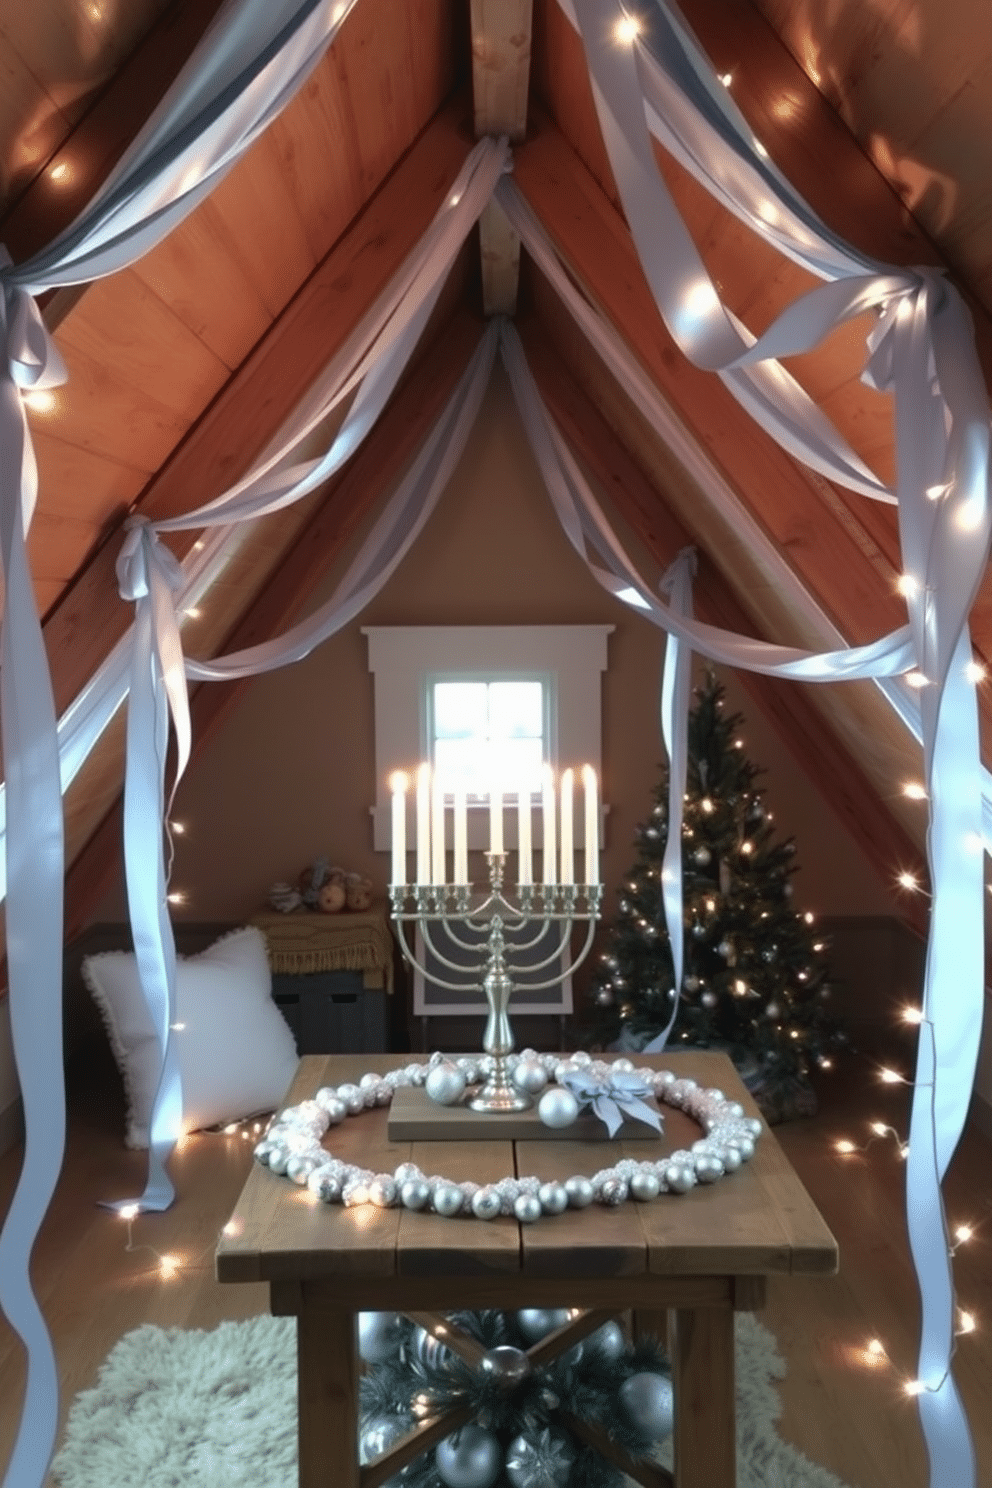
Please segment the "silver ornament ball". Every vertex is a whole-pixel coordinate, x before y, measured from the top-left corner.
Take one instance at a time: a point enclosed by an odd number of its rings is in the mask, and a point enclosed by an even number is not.
[[[574,1208],[584,1208],[592,1204],[595,1194],[591,1181],[583,1176],[577,1175],[567,1179],[564,1185],[570,1206]]]
[[[533,1344],[570,1321],[570,1312],[566,1309],[524,1309],[516,1312],[516,1321],[525,1337]]]
[[[578,1117],[579,1111],[578,1101],[570,1091],[560,1086],[544,1092],[538,1105],[538,1115],[543,1124],[553,1129],[561,1129],[572,1125]]]
[[[674,1422],[674,1400],[671,1380],[666,1376],[650,1372],[642,1372],[629,1377],[620,1388],[619,1397],[624,1410],[632,1422],[646,1433],[658,1440],[665,1438],[671,1434]]]
[[[491,1488],[503,1468],[503,1453],[498,1439],[490,1432],[470,1422],[443,1440],[436,1449],[435,1463],[438,1474],[448,1488]]]
[[[411,1210],[423,1210],[428,1204],[431,1197],[430,1186],[424,1178],[410,1178],[401,1183],[400,1190],[400,1200],[403,1206]]]
[[[478,1218],[484,1220],[494,1219],[501,1212],[501,1201],[499,1193],[492,1187],[487,1186],[478,1190],[471,1198],[471,1208],[474,1215]]]
[[[541,1203],[543,1212],[552,1215],[562,1213],[568,1206],[568,1195],[563,1183],[556,1182],[549,1182],[541,1185],[538,1195]]]
[[[507,1451],[506,1474],[513,1488],[566,1488],[575,1458],[574,1449],[566,1436],[553,1428],[546,1428],[533,1436],[521,1434],[511,1442]]]
[[[516,1088],[527,1094],[536,1094],[544,1090],[548,1082],[548,1077],[543,1065],[538,1058],[521,1057],[514,1068],[511,1079]]]
[[[399,1314],[395,1312],[359,1312],[358,1317],[358,1346],[360,1358],[367,1363],[381,1363],[397,1351],[401,1334],[401,1324]]]
[[[540,1219],[543,1211],[540,1200],[536,1195],[526,1193],[518,1195],[513,1204],[513,1212],[518,1221],[522,1223],[533,1223]]]
[[[448,1106],[456,1104],[464,1094],[466,1087],[465,1073],[455,1065],[444,1062],[437,1065],[428,1073],[425,1083],[426,1092],[430,1099],[440,1105]]]
[[[611,1361],[620,1358],[626,1350],[626,1338],[620,1326],[615,1322],[608,1322],[587,1338],[587,1344],[591,1351]]]
[[[531,1374],[532,1367],[526,1351],[511,1345],[499,1345],[483,1353],[478,1366],[483,1375],[495,1381],[501,1389],[513,1389]]]

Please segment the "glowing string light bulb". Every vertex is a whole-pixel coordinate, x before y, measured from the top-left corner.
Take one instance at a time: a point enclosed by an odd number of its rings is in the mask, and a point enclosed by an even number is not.
[[[640,23],[635,16],[625,15],[616,25],[615,34],[618,41],[626,45],[632,44],[640,33]]]

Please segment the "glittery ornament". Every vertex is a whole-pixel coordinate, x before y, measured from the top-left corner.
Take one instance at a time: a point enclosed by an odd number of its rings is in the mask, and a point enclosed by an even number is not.
[[[574,1448],[562,1432],[548,1428],[535,1435],[519,1435],[509,1445],[506,1461],[506,1475],[513,1488],[566,1488],[575,1458]]]
[[[643,1372],[631,1376],[620,1386],[619,1397],[626,1414],[634,1424],[657,1440],[661,1440],[671,1434],[674,1422],[674,1398],[671,1380],[665,1376],[651,1372]]]
[[[527,1340],[532,1343],[537,1342],[552,1332],[570,1322],[571,1313],[566,1309],[523,1309],[516,1313],[517,1324]]]
[[[398,1349],[401,1330],[399,1313],[394,1312],[359,1312],[358,1317],[358,1345],[360,1357],[367,1363],[379,1363],[392,1356]]]
[[[698,866],[706,866],[711,860],[712,855],[709,848],[701,844],[692,854],[693,860]]]
[[[434,1457],[438,1475],[448,1488],[491,1488],[500,1474],[503,1464],[503,1453],[499,1441],[492,1433],[470,1422],[439,1443]]]

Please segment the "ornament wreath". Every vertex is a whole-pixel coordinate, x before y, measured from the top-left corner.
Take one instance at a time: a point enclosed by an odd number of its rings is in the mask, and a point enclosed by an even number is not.
[[[556,1080],[585,1070],[596,1079],[611,1073],[636,1073],[660,1100],[693,1116],[707,1133],[704,1138],[655,1162],[626,1158],[589,1176],[577,1174],[562,1182],[543,1182],[536,1176],[508,1177],[487,1185],[424,1174],[415,1163],[401,1163],[392,1174],[379,1173],[333,1158],[321,1145],[328,1128],[367,1109],[389,1104],[396,1086],[424,1085],[431,1071],[446,1060],[436,1053],[427,1064],[411,1064],[382,1076],[368,1071],[357,1082],[319,1089],[314,1098],[279,1112],[254,1150],[255,1160],[309,1190],[324,1202],[428,1210],[446,1219],[464,1215],[487,1221],[511,1213],[523,1224],[596,1202],[614,1208],[630,1198],[646,1203],[664,1193],[683,1194],[699,1183],[713,1183],[752,1157],[763,1122],[746,1116],[743,1107],[718,1089],[702,1089],[695,1080],[648,1068],[635,1070],[630,1060],[597,1061],[582,1051],[564,1058],[527,1049],[515,1059],[540,1062]],[[455,1063],[470,1086],[487,1076],[489,1059],[461,1057]]]

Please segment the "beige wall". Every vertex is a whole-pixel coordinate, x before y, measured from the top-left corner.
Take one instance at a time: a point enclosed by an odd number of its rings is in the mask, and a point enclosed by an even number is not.
[[[178,842],[172,885],[189,896],[178,915],[194,920],[237,920],[262,906],[271,881],[292,878],[318,853],[370,875],[382,895],[388,874],[388,855],[373,853],[369,809],[374,793],[372,683],[361,625],[612,623],[609,670],[604,679],[604,797],[610,805],[603,865],[609,911],[619,879],[634,860],[633,829],[647,811],[663,751],[657,717],[663,635],[599,589],[562,535],[531,457],[502,375],[498,372],[462,462],[429,525],[388,586],[357,622],[301,663],[255,680],[214,737],[197,754],[180,790],[174,814],[188,829]],[[744,737],[749,758],[765,768],[766,801],[783,833],[794,833],[798,840],[796,904],[829,915],[893,913],[891,894],[732,677],[725,676],[729,708],[745,712]],[[93,919],[124,918],[124,896],[118,886]]]

